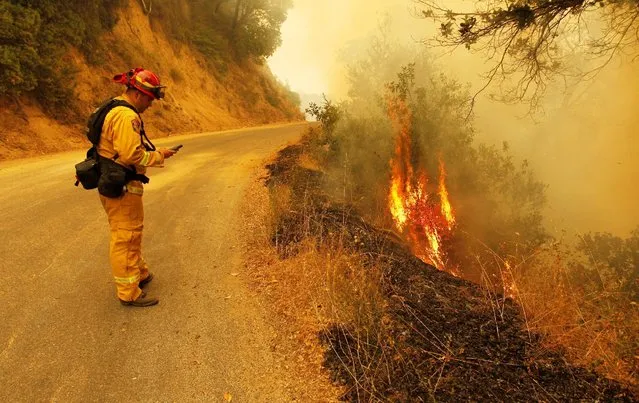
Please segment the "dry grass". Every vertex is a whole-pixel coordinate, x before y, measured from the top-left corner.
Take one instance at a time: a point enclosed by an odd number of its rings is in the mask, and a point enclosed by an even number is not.
[[[291,204],[291,189],[282,185],[274,187],[270,198],[267,188],[257,181],[247,192],[246,202],[252,214],[246,217],[244,224],[248,234],[252,234],[246,246],[245,258],[252,288],[268,305],[277,324],[276,328],[281,329],[279,343],[286,352],[300,379],[301,393],[298,400],[322,402],[337,401],[344,391],[330,382],[330,375],[323,365],[325,348],[320,343],[318,334],[330,324],[343,315],[350,317],[361,315],[361,306],[344,306],[350,303],[363,301],[359,297],[372,287],[363,276],[351,275],[362,271],[356,269],[357,259],[351,256],[326,250],[318,251],[315,247],[315,242],[310,238],[304,241],[296,250],[296,255],[282,261],[271,241],[275,221]],[[357,295],[357,298],[344,298],[348,295]]]
[[[579,258],[571,248],[558,242],[541,247],[536,253],[529,256],[512,256],[507,260],[495,255],[494,264],[502,275],[499,281],[491,281],[488,276],[482,276],[482,287],[498,311],[500,302],[506,295],[516,300],[524,317],[527,332],[544,335],[542,346],[547,349],[560,349],[573,364],[593,370],[606,377],[621,382],[639,395],[639,310],[636,303],[613,290],[586,291],[581,283],[575,280],[573,274],[579,264],[574,260]]]
[[[308,152],[304,152],[298,157],[297,164],[297,165],[303,168],[308,169],[315,170],[319,171],[321,169],[320,165],[312,155],[311,156]]]
[[[564,349],[568,358],[576,364],[594,369],[605,376],[619,381],[639,392],[639,318],[639,311],[629,300],[612,298],[607,290],[586,294],[570,280],[565,262],[555,256],[544,253],[535,258],[526,273],[519,276],[517,280],[517,299],[522,307],[528,314],[528,325],[531,330],[546,335],[546,343],[550,348],[559,347]],[[552,260],[554,264],[550,265],[548,260]]]
[[[288,185],[272,184],[270,192],[263,185],[257,184],[249,189],[246,200],[252,214],[245,219],[245,229],[252,235],[246,246],[245,256],[251,285],[258,295],[266,301],[274,314],[281,331],[281,342],[285,343],[307,392],[299,398],[303,401],[337,401],[346,391],[330,382],[331,375],[324,365],[326,346],[322,344],[319,335],[331,326],[342,324],[352,330],[352,338],[361,342],[369,342],[375,339],[382,321],[386,302],[381,290],[382,271],[373,266],[363,266],[364,258],[344,247],[339,234],[329,234],[332,240],[315,238],[309,234],[282,260],[277,243],[272,237],[279,218],[292,208],[299,209],[305,207],[292,205],[292,190]],[[308,170],[318,166],[308,154],[301,154],[298,163]]]

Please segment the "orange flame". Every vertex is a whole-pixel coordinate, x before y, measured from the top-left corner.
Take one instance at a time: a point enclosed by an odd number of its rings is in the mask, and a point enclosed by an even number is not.
[[[448,229],[451,230],[455,223],[455,219],[452,207],[450,203],[447,189],[445,183],[446,176],[446,172],[444,164],[440,155],[439,164],[439,193],[441,201],[441,211],[448,224]]]
[[[406,222],[408,218],[407,212],[404,207],[404,203],[402,197],[399,192],[400,185],[397,181],[393,180],[391,185],[390,202],[390,209],[391,213],[394,218],[397,228],[402,231]]]
[[[387,110],[397,136],[394,157],[391,161],[391,182],[389,192],[389,209],[396,227],[408,240],[416,256],[425,262],[442,269],[446,268],[446,259],[442,246],[442,238],[451,234],[455,224],[454,211],[450,202],[445,182],[446,174],[444,163],[440,157],[439,170],[439,182],[438,186],[439,204],[428,194],[429,180],[424,169],[418,169],[416,174],[412,164],[412,147],[410,135],[412,124],[412,113],[404,100],[394,96],[387,96]],[[447,268],[452,274],[458,275],[455,269]]]

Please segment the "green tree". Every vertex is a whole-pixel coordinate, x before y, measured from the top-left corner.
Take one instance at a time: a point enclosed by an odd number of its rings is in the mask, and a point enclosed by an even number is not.
[[[0,5],[0,95],[16,95],[33,90],[37,85],[37,77],[35,73],[38,65],[38,57],[36,35],[40,29],[41,21],[39,13],[32,9],[2,1]]]
[[[281,43],[280,27],[286,18],[288,9],[292,6],[292,0],[193,0],[186,5],[182,0],[166,0],[159,3],[154,3],[150,16],[160,21],[166,26],[174,39],[194,44],[216,68],[220,68],[231,51],[240,59],[251,58],[259,59],[270,56]],[[147,0],[146,5],[148,10],[151,3]]]
[[[2,47],[0,53],[0,96],[18,96],[25,93],[33,95],[48,112],[60,112],[69,108],[69,100],[73,94],[72,69],[64,57],[69,46],[74,46],[84,53],[90,63],[99,63],[102,48],[99,39],[101,33],[112,28],[116,21],[114,10],[119,5],[119,1],[102,0],[88,3],[78,0],[70,0],[66,2],[58,2],[51,0],[0,0],[0,43]]]
[[[271,56],[281,43],[280,27],[287,17],[287,11],[292,5],[291,0],[235,0],[229,35],[230,40],[239,57],[253,56],[258,58]]]
[[[39,100],[44,109],[51,114],[66,112],[65,119],[78,114],[69,108],[75,104],[69,101],[74,94],[73,63],[67,58],[69,47],[73,47],[82,52],[88,62],[95,65],[102,63],[107,50],[102,39],[104,33],[110,31],[117,22],[117,8],[126,3],[122,0],[99,0],[88,2],[81,0],[56,1],[52,0],[0,0],[0,97],[15,97],[26,94]],[[160,24],[173,40],[194,45],[206,57],[214,73],[224,75],[228,61],[234,53],[240,59],[251,58],[259,60],[272,54],[281,41],[280,28],[292,3],[288,0],[166,0],[160,1],[140,0],[140,6],[149,17],[151,24]]]

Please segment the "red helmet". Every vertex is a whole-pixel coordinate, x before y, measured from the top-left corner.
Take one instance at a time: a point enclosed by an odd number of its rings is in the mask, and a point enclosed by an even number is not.
[[[149,70],[138,67],[139,68],[132,69],[126,73],[117,74],[113,79],[114,82],[126,85],[129,88],[133,88],[155,99],[159,99],[163,98],[165,94],[164,90],[166,87],[160,84],[160,79],[156,74]]]

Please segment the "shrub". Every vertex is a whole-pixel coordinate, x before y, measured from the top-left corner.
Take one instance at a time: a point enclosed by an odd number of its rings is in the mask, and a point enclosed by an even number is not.
[[[306,109],[306,112],[317,119],[322,125],[324,133],[328,136],[332,135],[341,116],[342,112],[339,107],[329,100],[323,95],[324,99],[324,103],[320,105],[313,102],[312,101]]]
[[[626,239],[607,233],[590,233],[583,236],[578,245],[578,249],[587,255],[590,265],[579,273],[580,283],[585,284],[589,291],[600,291],[605,290],[624,294],[632,301],[639,304],[639,226]]]
[[[73,72],[63,57],[68,46],[76,46],[85,54],[89,63],[100,63],[101,46],[98,38],[103,32],[112,28],[116,21],[114,10],[119,6],[120,2],[103,0],[89,3],[77,1],[57,2],[51,0],[25,1],[18,4],[4,0],[0,0],[0,41],[5,43],[0,58],[1,71],[0,76],[0,96],[18,96],[24,93],[33,94],[50,113],[58,113],[68,109],[69,101],[73,94]]]
[[[36,34],[40,29],[42,23],[39,13],[35,10],[25,7],[12,4],[6,1],[0,1],[0,41],[4,44],[0,56],[0,95],[17,95],[35,89],[38,83],[36,72],[38,65],[37,39]]]

